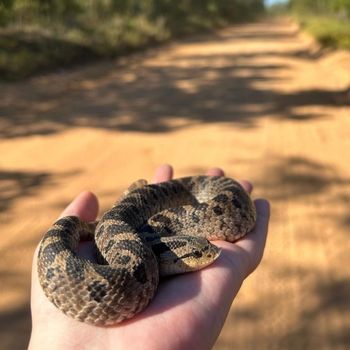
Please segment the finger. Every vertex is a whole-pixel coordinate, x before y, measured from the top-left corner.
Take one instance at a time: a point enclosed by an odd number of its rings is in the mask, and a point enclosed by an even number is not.
[[[240,180],[238,181],[241,185],[246,191],[247,193],[251,194],[252,190],[253,190],[253,186],[252,183],[246,180]]]
[[[208,170],[206,174],[209,176],[225,176],[225,175],[224,171],[220,168],[216,167],[213,167]]]
[[[157,183],[167,181],[172,179],[173,175],[173,169],[171,165],[167,164],[162,164],[164,165],[161,165],[156,169],[155,174],[153,179],[153,183]]]
[[[95,220],[97,216],[99,208],[97,197],[91,192],[86,191],[79,194],[63,211],[59,217],[62,217],[72,215],[80,217],[83,221],[90,222]]]
[[[208,170],[206,174],[209,176],[225,176],[225,175],[224,171],[220,168],[216,167],[213,167]],[[246,193],[247,191],[250,195],[253,189],[253,186],[249,181],[245,180],[241,180],[239,181],[238,181],[246,191]]]
[[[59,218],[72,215],[80,217],[84,221],[88,222],[95,221],[97,216],[99,207],[97,198],[92,192],[86,191],[79,194],[63,211],[60,215]],[[34,255],[36,257],[38,250],[38,246]]]

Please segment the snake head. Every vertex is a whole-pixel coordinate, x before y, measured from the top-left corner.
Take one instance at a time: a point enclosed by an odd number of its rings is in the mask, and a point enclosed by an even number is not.
[[[184,254],[178,258],[181,262],[181,264],[186,266],[187,271],[196,271],[201,269],[213,263],[219,256],[222,250],[216,246],[208,241],[207,239],[203,238],[195,238],[191,243],[191,248],[189,252]]]
[[[158,255],[158,259],[160,268],[160,275],[165,276],[184,273],[199,270],[213,263],[220,255],[221,249],[209,242],[207,239],[199,237],[181,236],[174,236],[174,241],[171,241],[172,237],[167,237],[167,241],[165,245],[170,249],[166,250],[164,249],[161,254]],[[164,242],[163,243],[162,242],[164,248]]]

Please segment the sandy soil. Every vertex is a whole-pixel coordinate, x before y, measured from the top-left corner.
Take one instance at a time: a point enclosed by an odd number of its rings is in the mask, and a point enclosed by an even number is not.
[[[66,204],[80,191],[90,189],[98,195],[103,209],[107,208],[130,182],[141,177],[150,179],[156,166],[164,162],[174,164],[177,176],[202,173],[210,166],[221,166],[232,177],[250,179],[255,185],[254,195],[268,197],[272,203],[273,213],[269,239],[263,264],[246,282],[235,302],[215,349],[305,349],[345,349],[349,342],[350,249],[349,236],[350,168],[348,154],[350,147],[350,96],[346,95],[350,84],[350,54],[345,52],[323,52],[307,37],[298,33],[296,26],[283,20],[236,26],[208,35],[195,37],[118,62],[97,64],[79,69],[40,77],[18,84],[4,84],[0,86],[0,221],[0,328],[1,350],[25,348],[30,332],[29,294],[31,260],[33,251],[43,233]]]

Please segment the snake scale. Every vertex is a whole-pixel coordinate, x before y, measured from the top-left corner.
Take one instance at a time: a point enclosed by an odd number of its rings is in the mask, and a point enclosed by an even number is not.
[[[38,271],[40,283],[48,299],[63,312],[77,320],[96,325],[112,325],[132,317],[145,308],[154,296],[161,276],[198,270],[210,264],[218,257],[221,250],[207,240],[224,240],[233,242],[246,234],[253,228],[256,218],[255,208],[249,196],[239,183],[227,177],[210,176],[192,176],[168,181],[163,183],[147,185],[145,180],[138,181],[127,190],[111,209],[106,212],[98,223],[86,223],[74,216],[63,217],[53,224],[41,241],[38,256]],[[76,255],[76,249],[81,239],[94,239],[97,257],[97,263]]]

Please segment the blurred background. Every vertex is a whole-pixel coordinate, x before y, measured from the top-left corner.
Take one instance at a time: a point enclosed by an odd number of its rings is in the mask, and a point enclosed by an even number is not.
[[[157,165],[166,162],[175,166],[175,177],[204,173],[211,166],[221,166],[230,177],[250,180],[255,184],[253,197],[267,197],[272,205],[270,233],[263,262],[257,271],[247,279],[233,305],[224,328],[215,346],[215,350],[234,349],[350,349],[350,277],[349,236],[350,168],[348,155],[350,142],[350,0],[243,1],[197,0],[178,1],[160,0],[44,0],[1,0],[0,5],[0,343],[0,349],[26,349],[31,329],[29,302],[31,261],[33,252],[43,234],[65,206],[82,190],[91,190],[99,196],[102,211],[107,209],[130,183],[139,178],[151,179]]]

